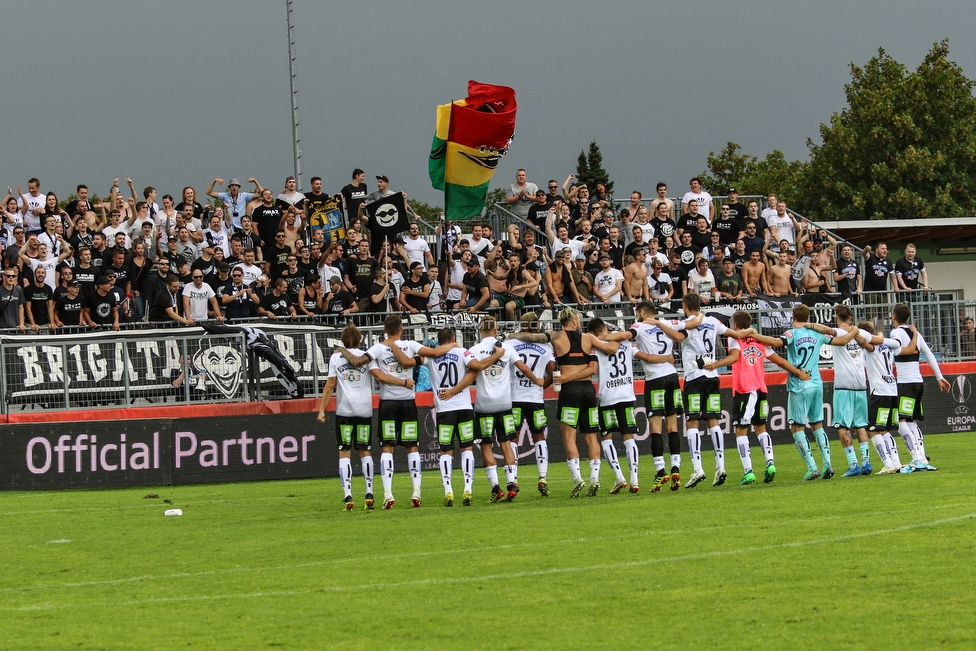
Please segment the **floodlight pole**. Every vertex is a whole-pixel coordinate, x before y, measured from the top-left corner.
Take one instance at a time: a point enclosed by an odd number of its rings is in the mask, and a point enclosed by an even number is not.
[[[301,168],[301,158],[302,154],[301,147],[299,101],[296,60],[296,51],[297,47],[293,11],[293,0],[286,0],[288,36],[289,73],[293,140],[294,174],[298,191],[304,190]]]

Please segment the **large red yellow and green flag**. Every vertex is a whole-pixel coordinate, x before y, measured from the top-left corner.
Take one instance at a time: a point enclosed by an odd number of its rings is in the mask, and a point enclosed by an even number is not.
[[[502,156],[506,154],[514,134],[517,106],[514,88],[468,81],[468,97],[438,107],[435,133],[429,160],[429,174],[433,187],[445,192],[444,205],[447,220],[457,220],[479,215],[483,209],[491,178]]]

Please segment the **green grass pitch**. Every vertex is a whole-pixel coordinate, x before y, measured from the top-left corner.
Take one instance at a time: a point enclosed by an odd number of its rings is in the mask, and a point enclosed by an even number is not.
[[[439,474],[425,472],[422,509],[409,509],[410,476],[398,473],[393,480],[398,503],[392,511],[362,511],[362,475],[354,475],[355,512],[343,512],[337,479],[131,489],[0,494],[0,649],[256,649],[260,648],[425,649],[811,649],[976,648],[976,491],[972,490],[976,461],[968,434],[928,436],[925,444],[939,472],[904,476],[841,478],[802,483],[802,463],[793,447],[777,446],[778,477],[772,485],[739,486],[740,469],[735,449],[728,449],[729,483],[712,489],[713,456],[704,453],[709,480],[693,489],[651,494],[652,459],[642,456],[642,493],[607,495],[613,474],[603,463],[603,492],[595,498],[568,499],[571,486],[565,463],[550,468],[551,498],[537,495],[535,464],[521,467],[522,493],[513,504],[489,504],[483,470],[477,470],[475,506],[444,509]],[[844,466],[843,453],[833,441],[834,466]],[[184,509],[183,517],[162,516],[171,507]],[[686,454],[682,477],[691,475]]]

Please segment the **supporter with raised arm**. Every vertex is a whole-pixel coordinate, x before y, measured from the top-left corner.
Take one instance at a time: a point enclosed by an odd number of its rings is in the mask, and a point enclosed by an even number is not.
[[[221,178],[216,178],[211,182],[206,191],[207,195],[224,203],[234,228],[241,228],[241,218],[246,212],[246,205],[265,190],[258,181],[252,177],[247,179],[247,183],[252,183],[255,188],[255,193],[241,192],[241,183],[234,177],[227,182],[227,192],[215,192],[213,187],[217,184],[223,185],[225,181]]]

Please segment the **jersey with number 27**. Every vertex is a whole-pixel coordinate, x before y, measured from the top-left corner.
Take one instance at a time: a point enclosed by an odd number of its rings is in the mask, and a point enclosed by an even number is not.
[[[554,359],[553,352],[550,344],[542,344],[518,341],[510,339],[506,341],[506,345],[511,345],[515,353],[537,377],[544,378],[547,365]],[[518,403],[544,404],[544,395],[543,388],[535,384],[530,380],[519,370],[515,367],[512,377],[512,401]]]
[[[811,378],[807,382],[792,374],[788,374],[787,391],[796,393],[802,392],[805,388],[823,384],[819,369],[819,360],[821,347],[833,339],[808,328],[788,329],[781,338],[785,345],[788,361],[799,369],[807,371]]]

